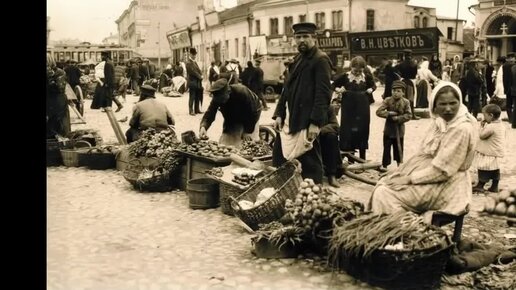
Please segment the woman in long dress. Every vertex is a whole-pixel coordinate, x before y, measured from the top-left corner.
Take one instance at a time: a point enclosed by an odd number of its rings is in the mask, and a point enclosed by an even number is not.
[[[370,105],[369,96],[376,88],[374,81],[371,75],[364,72],[366,65],[365,61],[362,57],[358,56],[351,59],[351,71],[345,73],[336,80],[333,85],[338,93],[342,93],[341,106],[341,117],[339,137],[340,139],[340,149],[344,151],[352,151],[359,150],[360,158],[366,159],[366,149],[368,149],[368,145],[370,118]]]
[[[430,96],[432,90],[430,83],[431,81],[435,84],[439,82],[439,80],[433,73],[429,68],[429,61],[425,60],[421,64],[418,70],[418,80],[417,87],[416,104],[416,108],[428,108],[428,96]]]
[[[441,81],[435,89],[429,100],[429,108],[433,121],[423,140],[420,150],[407,161],[381,179],[376,186],[367,207],[375,213],[392,213],[400,211],[410,211],[424,215],[425,220],[430,223],[433,211],[441,211],[453,214],[459,214],[465,212],[472,199],[472,190],[470,174],[468,170],[472,163],[478,138],[478,128],[476,120],[462,103],[462,96],[459,88],[454,83]]]

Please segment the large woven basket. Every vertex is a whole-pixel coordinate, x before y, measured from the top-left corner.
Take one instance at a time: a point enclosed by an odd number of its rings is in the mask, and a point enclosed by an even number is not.
[[[129,163],[124,170],[123,173],[124,178],[137,190],[141,192],[162,192],[171,191],[173,187],[171,180],[172,172],[167,172],[160,174],[153,171],[152,176],[145,178],[140,178],[140,173],[145,169],[152,170],[154,166],[147,166],[141,162],[141,160],[135,158],[131,159]]]
[[[246,191],[236,198],[230,197],[232,200],[231,205],[235,215],[253,230],[258,230],[259,224],[263,224],[278,220],[286,213],[285,206],[286,199],[295,199],[299,186],[302,181],[302,177],[293,162],[287,162],[278,169],[262,178],[254,184]],[[255,202],[257,197],[261,190],[272,186],[277,192],[264,202],[258,206],[254,208],[243,210],[237,202],[244,200]]]
[[[441,244],[426,249],[412,250],[377,250],[371,254],[370,259],[363,259],[356,257],[342,257],[339,261],[339,267],[343,269],[352,276],[372,285],[388,289],[402,289],[406,290],[433,289],[438,289],[441,282],[441,277],[444,272],[445,267],[451,255],[451,251],[454,246],[448,236],[446,240]]]
[[[110,149],[110,151],[97,152],[102,149],[96,147],[92,147],[85,152],[78,152],[79,163],[86,166],[90,169],[97,170],[101,170],[112,169],[116,168],[116,162],[115,155],[118,151],[115,149]],[[114,148],[109,146],[104,147],[107,148]]]

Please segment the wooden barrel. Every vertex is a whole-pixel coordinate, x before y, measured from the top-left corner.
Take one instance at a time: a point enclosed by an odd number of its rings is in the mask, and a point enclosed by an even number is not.
[[[186,191],[188,195],[189,199],[189,207],[193,209],[205,209],[214,208],[218,207],[220,203],[219,186],[218,182],[212,179],[208,178],[199,178],[197,179],[192,179],[187,182],[187,186]]]

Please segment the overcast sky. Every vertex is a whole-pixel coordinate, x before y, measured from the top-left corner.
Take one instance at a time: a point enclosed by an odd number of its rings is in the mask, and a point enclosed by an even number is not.
[[[111,33],[117,33],[117,28],[115,21],[129,5],[132,0],[47,0],[47,16],[50,16],[51,40],[67,39],[78,39],[95,43],[99,43]],[[414,5],[418,5],[437,8],[437,14],[441,16],[455,17],[456,11],[456,1],[460,1],[459,18],[466,19],[470,22],[474,20],[474,16],[467,10],[467,7],[477,3],[477,0],[410,0],[409,4]],[[234,2],[236,0],[221,0],[224,1]]]

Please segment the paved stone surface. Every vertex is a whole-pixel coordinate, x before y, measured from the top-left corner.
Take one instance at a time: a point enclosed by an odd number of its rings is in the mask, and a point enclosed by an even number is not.
[[[331,272],[315,259],[296,259],[274,260],[258,259],[251,254],[251,235],[242,229],[233,217],[223,215],[220,209],[200,210],[189,210],[187,195],[181,191],[159,194],[139,193],[133,190],[120,173],[114,170],[94,171],[83,168],[52,167],[47,170],[47,289],[111,289],[115,290],[144,289],[345,289],[372,289],[371,287],[343,273]],[[171,110],[177,123],[178,135],[188,129],[197,132],[201,115],[189,116],[187,109],[187,96],[179,98],[167,98],[158,96]],[[98,110],[89,110],[90,101],[86,101],[86,117],[89,123],[85,125],[74,125],[72,129],[87,128],[97,128],[107,143],[115,143],[116,139],[105,115]],[[383,121],[374,115],[375,108],[379,107],[381,91],[376,91],[375,95],[377,102],[372,107],[369,160],[381,160]],[[406,144],[406,156],[411,156],[415,151],[430,120],[420,120],[407,123]],[[373,187],[351,179],[344,179],[338,193],[364,202],[368,200]],[[501,188],[516,187],[516,158],[512,151],[503,164]],[[215,141],[221,130],[221,114],[207,134]],[[129,116],[136,97],[128,96],[124,109],[116,117]],[[270,110],[262,113],[261,123],[271,123],[274,104]],[[515,130],[508,130],[508,144],[516,144]],[[475,196],[473,209],[480,209],[484,196]],[[205,109],[210,99],[205,95]],[[122,130],[127,130],[127,122],[122,124]]]

